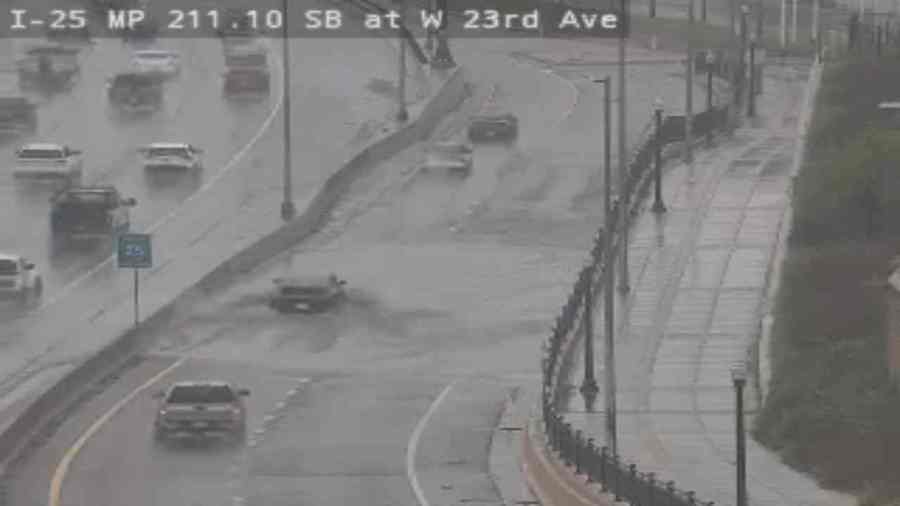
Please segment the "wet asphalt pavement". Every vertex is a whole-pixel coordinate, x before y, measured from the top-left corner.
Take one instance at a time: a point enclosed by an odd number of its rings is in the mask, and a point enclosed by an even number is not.
[[[514,147],[478,146],[473,174],[467,179],[417,172],[423,147],[413,147],[357,183],[321,234],[258,269],[221,294],[181,306],[174,324],[160,331],[156,352],[71,416],[21,470],[11,490],[11,504],[46,504],[50,473],[80,433],[129,392],[177,360],[184,360],[159,386],[181,378],[220,377],[250,388],[250,442],[236,452],[213,446],[170,450],[154,447],[149,433],[155,407],[147,392],[141,392],[96,432],[76,457],[63,486],[61,504],[239,504],[379,505],[416,504],[421,493],[433,504],[501,504],[487,470],[489,443],[508,392],[514,385],[538,381],[538,348],[601,220],[597,161],[602,159],[600,115],[585,114],[578,104],[598,104],[603,90],[578,85],[542,68],[509,58],[510,48],[461,41],[457,57],[473,71],[476,99],[443,129],[445,135],[455,134],[467,115],[488,102],[518,113],[522,134]],[[262,305],[262,295],[276,275],[335,272],[348,281],[348,301],[333,312],[315,315],[276,315]],[[652,98],[634,98],[629,129],[635,136],[644,125]],[[671,67],[640,66],[640,82],[664,84],[654,93],[663,93]]]
[[[132,212],[132,231],[153,232],[156,266],[192,272],[208,266],[209,260],[181,252],[201,242],[213,250],[231,247],[242,226],[249,232],[278,226],[277,208],[263,223],[241,223],[240,218],[254,201],[280,192],[283,147],[280,115],[275,109],[280,103],[280,51],[277,41],[270,40],[274,87],[268,99],[257,103],[227,102],[220,95],[223,64],[221,44],[217,39],[164,39],[155,45],[179,49],[184,60],[184,72],[166,85],[165,108],[156,115],[124,122],[110,114],[103,85],[107,76],[126,68],[130,48],[117,39],[101,38],[81,56],[82,78],[70,92],[47,99],[39,108],[39,133],[32,138],[21,138],[0,148],[9,168],[17,144],[39,140],[68,143],[85,151],[85,183],[115,184],[124,194],[139,200]],[[27,314],[9,304],[0,308],[2,350],[0,390],[4,396],[1,416],[64,372],[70,363],[102,344],[92,330],[130,291],[131,273],[119,272],[109,259],[110,244],[94,250],[69,252],[51,258],[48,237],[49,192],[16,187],[7,169],[0,171],[1,241],[6,249],[22,253],[36,262],[45,280],[43,305]],[[356,39],[297,39],[292,42],[292,99],[295,202],[302,208],[326,177],[339,167],[354,149],[377,133],[395,107],[392,96],[376,85],[392,79],[395,52],[387,40],[373,42]],[[158,140],[188,141],[204,149],[205,169],[199,179],[163,175],[163,180],[146,177],[135,156],[134,148]],[[175,277],[143,297],[167,297],[180,289],[185,276]],[[410,98],[420,95],[420,82],[410,79]],[[223,229],[230,234],[224,238],[212,232]],[[50,350],[64,348],[53,357]]]

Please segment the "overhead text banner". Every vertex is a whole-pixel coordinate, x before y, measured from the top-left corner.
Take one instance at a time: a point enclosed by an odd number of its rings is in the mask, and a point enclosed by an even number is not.
[[[386,9],[366,13],[340,4],[322,8],[308,8],[308,2],[291,2],[285,14],[281,0],[247,0],[247,7],[218,7],[205,0],[164,1],[132,5],[130,0],[104,1],[108,7],[90,9],[60,6],[48,9],[21,7],[3,9],[0,13],[0,36],[22,38],[80,39],[90,37],[142,36],[152,38],[230,37],[251,35],[272,38],[314,38],[319,37],[352,38],[396,37],[402,26],[418,34],[444,26],[449,37],[479,38],[540,37],[553,36],[614,38],[628,36],[628,15],[619,8],[580,8],[558,3],[534,4],[526,1],[520,8],[504,1],[504,7],[485,7],[446,12],[411,7],[404,10]]]

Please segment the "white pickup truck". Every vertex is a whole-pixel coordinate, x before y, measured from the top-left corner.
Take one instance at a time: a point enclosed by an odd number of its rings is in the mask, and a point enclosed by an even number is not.
[[[44,143],[23,145],[16,152],[16,164],[13,174],[15,178],[42,181],[63,181],[69,185],[78,184],[81,180],[83,165],[82,151],[73,149],[62,145]]]

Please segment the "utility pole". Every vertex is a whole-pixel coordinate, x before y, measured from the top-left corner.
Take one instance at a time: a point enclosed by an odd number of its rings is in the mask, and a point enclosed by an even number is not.
[[[284,122],[283,133],[283,201],[281,205],[281,216],[284,221],[291,221],[296,215],[296,209],[292,197],[292,172],[291,133],[290,66],[289,49],[290,45],[288,28],[289,24],[288,0],[282,0],[282,11],[284,15],[284,21],[282,27],[283,48],[282,53],[282,75],[283,109],[282,113]]]
[[[399,55],[398,68],[398,79],[397,92],[398,110],[396,116],[397,121],[402,122],[406,122],[409,118],[406,103],[406,76],[407,72],[406,63],[406,42],[402,30],[398,30]],[[399,4],[399,10],[401,17],[401,26],[405,26],[402,17],[405,16],[406,9],[405,0],[394,0],[394,4]]]
[[[693,152],[692,148],[693,140],[693,97],[694,93],[693,86],[694,62],[693,31],[693,27],[695,19],[694,8],[694,0],[689,0],[688,8],[689,22],[689,27],[687,37],[687,53],[686,76],[686,96],[685,131],[684,162],[688,164],[693,163]]]
[[[628,266],[628,218],[629,198],[627,185],[628,177],[628,163],[626,119],[626,38],[623,30],[618,39],[618,146],[620,211],[619,220],[620,218],[619,232],[621,236],[620,249],[620,266],[621,270],[620,291],[626,294],[630,289]],[[627,19],[628,0],[621,0],[621,14]]]

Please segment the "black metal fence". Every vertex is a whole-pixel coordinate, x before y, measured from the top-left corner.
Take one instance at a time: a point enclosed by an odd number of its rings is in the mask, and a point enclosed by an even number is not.
[[[640,506],[681,506],[710,505],[714,503],[698,501],[693,492],[679,490],[672,481],[659,481],[653,473],[639,472],[635,464],[625,462],[620,456],[611,454],[607,448],[595,446],[593,438],[586,438],[580,430],[574,430],[558,411],[563,392],[559,382],[576,339],[579,321],[585,308],[583,303],[589,282],[595,288],[600,286],[615,264],[607,256],[607,242],[612,241],[610,252],[625,246],[617,243],[621,234],[614,230],[610,234],[601,229],[598,233],[587,264],[580,272],[573,289],[556,320],[550,336],[543,345],[542,364],[542,419],[548,445],[566,465],[573,466],[576,473],[586,475],[590,481],[600,484],[603,491],[614,494],[616,499]],[[651,186],[655,150],[673,142],[682,141],[684,137],[684,116],[670,116],[665,118],[658,133],[652,123],[648,125],[629,162],[627,176],[623,193],[631,196],[628,209],[624,209],[622,200],[618,199],[612,207],[610,223],[619,223],[620,212],[628,212],[628,226],[637,214]],[[696,115],[693,122],[694,132],[700,136],[729,127],[729,106],[724,106]]]

